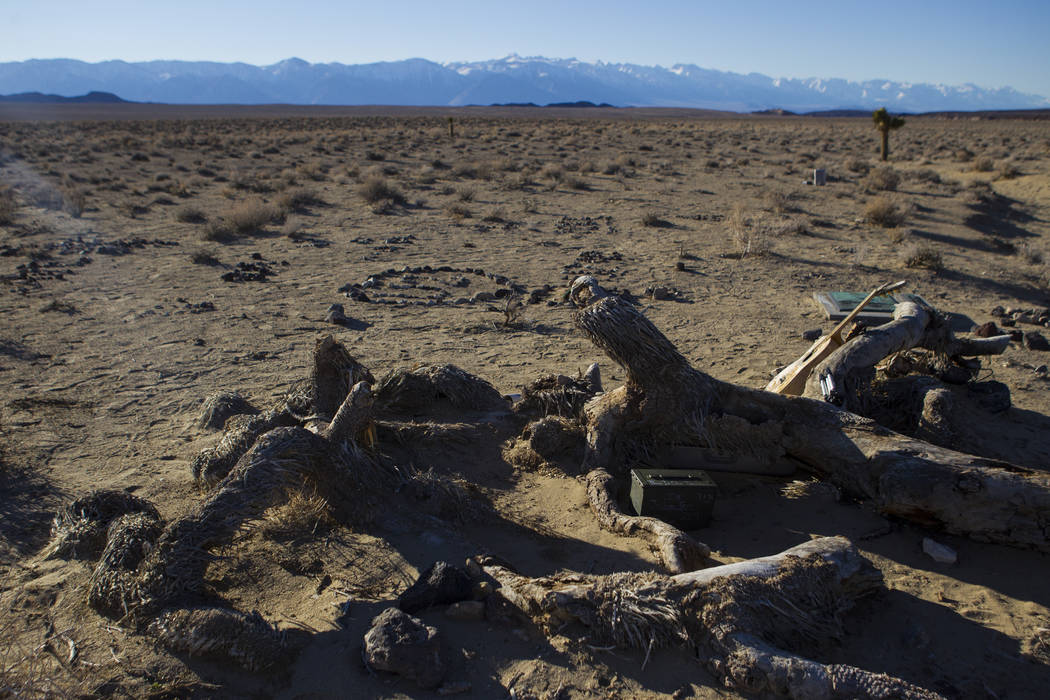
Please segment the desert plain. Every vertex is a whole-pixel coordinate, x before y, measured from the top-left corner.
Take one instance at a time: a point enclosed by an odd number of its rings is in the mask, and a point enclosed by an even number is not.
[[[664,110],[485,108],[186,108],[116,104],[0,114],[0,697],[438,697],[407,678],[370,669],[362,660],[362,638],[371,621],[432,564],[489,552],[527,575],[660,570],[660,563],[644,542],[603,531],[590,511],[577,457],[526,465],[507,456],[526,419],[495,422],[463,439],[378,440],[370,456],[390,472],[454,486],[456,508],[434,509],[404,488],[362,495],[358,518],[339,520],[323,497],[306,487],[244,525],[215,551],[205,579],[209,595],[287,630],[296,647],[287,664],[250,673],[222,661],[171,653],[149,636],[91,609],[86,596],[95,560],[45,556],[56,511],[94,489],[126,491],[154,503],[165,522],[185,514],[208,496],[194,481],[190,464],[222,434],[197,422],[203,400],[218,391],[236,392],[265,409],[308,374],[316,341],[330,334],[377,377],[399,368],[451,363],[511,396],[546,374],[577,376],[597,361],[606,390],[623,382],[625,372],[575,329],[565,290],[578,275],[591,274],[608,289],[627,294],[699,371],[756,390],[809,346],[803,332],[832,329],[811,294],[826,290],[866,291],[897,278],[940,311],[1030,334],[1050,301],[1050,133],[1040,120],[915,117],[891,135],[889,161],[882,163],[871,119],[759,116]],[[883,575],[883,590],[848,611],[840,638],[818,649],[816,659],[887,673],[951,698],[1040,698],[1050,686],[1050,557],[1042,552],[979,542],[890,518],[799,471],[789,477],[714,475],[720,489],[710,526],[692,532],[721,564],[772,554],[820,535],[848,536]],[[442,633],[447,691],[478,698],[736,698],[689,648],[617,649],[571,627],[546,633],[504,620],[450,618],[439,605],[419,614]],[[1050,466],[1050,353],[1023,339],[983,361],[976,380],[1008,386],[1012,405],[994,413],[978,409],[953,448],[1039,470]],[[938,563],[922,550],[927,536],[955,551],[956,563]],[[816,168],[827,170],[827,185],[809,184]]]

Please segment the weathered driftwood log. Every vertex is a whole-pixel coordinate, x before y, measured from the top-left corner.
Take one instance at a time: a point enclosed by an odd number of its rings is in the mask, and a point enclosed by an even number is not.
[[[710,554],[710,548],[677,528],[657,518],[625,515],[618,504],[616,497],[616,479],[605,469],[594,469],[586,475],[588,501],[602,528],[624,535],[643,538],[656,550],[664,566],[672,573],[680,573],[694,570],[704,565]]]
[[[842,634],[841,613],[853,605],[855,600],[879,588],[881,577],[845,537],[815,539],[774,556],[672,576],[645,574],[577,575],[537,578],[524,577],[496,562],[482,557],[475,561],[500,585],[492,595],[549,634],[575,623],[582,625],[593,642],[645,650],[678,645],[697,649],[710,669],[730,687],[751,693],[770,693],[793,698],[895,698],[926,699],[941,696],[895,677],[841,664],[826,664],[806,658]]]
[[[142,625],[175,652],[224,657],[252,670],[266,668],[283,654],[283,636],[256,613],[246,614],[208,602],[203,579],[212,559],[211,550],[231,540],[241,526],[283,500],[289,492],[311,485],[327,496],[338,518],[350,521],[367,501],[370,489],[383,477],[373,463],[356,449],[353,439],[371,419],[372,396],[368,383],[359,382],[346,394],[330,423],[316,434],[302,427],[277,427],[258,437],[205,501],[186,515],[163,526],[154,507],[140,499],[115,492],[100,492],[75,502],[56,519],[55,542],[47,551],[77,553],[62,543],[78,533],[106,531],[105,548],[90,580],[88,602],[104,615]]]
[[[944,318],[928,306],[912,302],[903,302],[895,308],[893,321],[868,331],[845,344],[815,368],[807,381],[804,396],[817,399],[823,398],[820,383],[821,378],[830,377],[833,385],[839,387],[846,410],[857,410],[861,407],[857,397],[871,381],[876,364],[893,353],[913,348],[925,348],[948,358],[998,354],[1002,354],[1011,341],[1010,336],[1004,335],[988,338],[956,338]]]
[[[218,444],[203,451],[194,458],[191,467],[195,482],[202,488],[212,488],[222,480],[259,437],[276,428],[302,425],[310,421],[318,420],[326,422],[332,420],[351,388],[360,382],[373,383],[374,379],[369,370],[362,365],[340,344],[330,334],[317,340],[314,348],[310,376],[299,382],[269,410],[259,415],[239,415],[230,419]]]
[[[759,450],[771,456],[778,451],[796,459],[855,497],[869,499],[883,512],[975,539],[1050,551],[1050,475],[1002,462],[971,456],[895,433],[867,419],[823,402],[801,397],[787,397],[721,382],[691,367],[668,339],[629,302],[607,295],[592,277],[583,277],[574,282],[571,297],[579,308],[575,321],[587,336],[627,371],[623,387],[593,399],[586,408],[588,427],[588,465],[618,474],[641,456],[659,460],[661,452],[681,443],[744,452]]]

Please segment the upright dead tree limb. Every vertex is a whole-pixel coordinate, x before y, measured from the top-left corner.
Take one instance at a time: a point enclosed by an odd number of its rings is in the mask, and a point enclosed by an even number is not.
[[[601,576],[524,577],[491,560],[479,559],[482,569],[500,585],[493,594],[549,634],[571,622],[582,625],[594,641],[638,650],[680,645],[697,649],[707,666],[730,687],[753,693],[769,693],[794,698],[880,698],[935,699],[941,696],[897,678],[842,664],[826,664],[806,658],[807,651],[816,651],[842,634],[841,613],[881,585],[881,576],[845,537],[819,538],[772,556],[668,577],[651,574],[613,574]]]
[[[574,282],[571,298],[580,307],[575,320],[586,335],[627,371],[625,386],[595,399],[587,406],[589,464],[606,467],[615,475],[644,452],[659,458],[662,451],[677,444],[696,445],[743,451],[755,450],[755,443],[777,438],[778,448],[856,497],[869,499],[885,513],[980,540],[1050,551],[1050,475],[998,461],[971,456],[895,433],[865,418],[820,401],[799,397],[787,397],[721,382],[691,367],[656,327],[627,301],[606,295],[593,278],[583,277]]]
[[[628,536],[640,536],[655,548],[663,564],[670,572],[675,574],[694,570],[704,565],[710,554],[710,548],[677,528],[657,518],[630,516],[623,513],[616,501],[616,480],[608,471],[596,469],[586,475],[588,499],[601,527],[607,530]]]

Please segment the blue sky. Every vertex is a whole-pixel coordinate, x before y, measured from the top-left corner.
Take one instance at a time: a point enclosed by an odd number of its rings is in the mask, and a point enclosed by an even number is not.
[[[490,59],[512,54],[669,66],[679,62],[735,72],[758,72],[777,77],[832,77],[958,84],[969,82],[985,87],[1009,86],[1050,97],[1050,0],[888,0],[861,2],[695,0],[579,1],[524,0],[520,2],[432,0],[348,2],[305,0],[204,1],[0,0],[0,61],[64,57],[89,61],[166,59],[236,61],[265,65],[294,56],[313,62],[359,63],[420,57],[437,61]]]

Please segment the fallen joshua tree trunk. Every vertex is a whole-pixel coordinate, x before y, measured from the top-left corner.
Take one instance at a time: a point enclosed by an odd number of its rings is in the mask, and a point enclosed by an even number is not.
[[[624,386],[595,398],[586,405],[587,443],[586,466],[620,476],[636,461],[657,461],[678,446],[700,446],[770,461],[791,457],[855,497],[868,499],[882,512],[977,540],[1050,551],[1050,475],[1003,462],[968,455],[896,433],[871,420],[824,402],[802,397],[787,397],[721,382],[693,368],[668,339],[629,302],[606,293],[591,276],[575,280],[570,297],[579,310],[574,320],[580,329],[628,373]],[[928,324],[921,321],[922,309],[903,308],[899,320],[922,337],[928,335]],[[825,362],[825,368],[850,367],[848,344]],[[994,351],[1001,338],[960,347],[959,353]]]
[[[583,626],[593,643],[646,650],[672,646],[694,647],[710,670],[730,688],[751,693],[769,693],[806,700],[822,698],[934,700],[942,697],[901,679],[842,664],[824,664],[805,657],[842,636],[841,613],[853,605],[854,601],[880,588],[881,576],[845,537],[827,537],[813,540],[772,556],[671,576],[623,573],[596,577],[574,574],[537,578],[524,577],[492,559],[478,557],[474,562],[500,586],[492,593],[503,607],[532,622],[548,635],[573,623]]]

